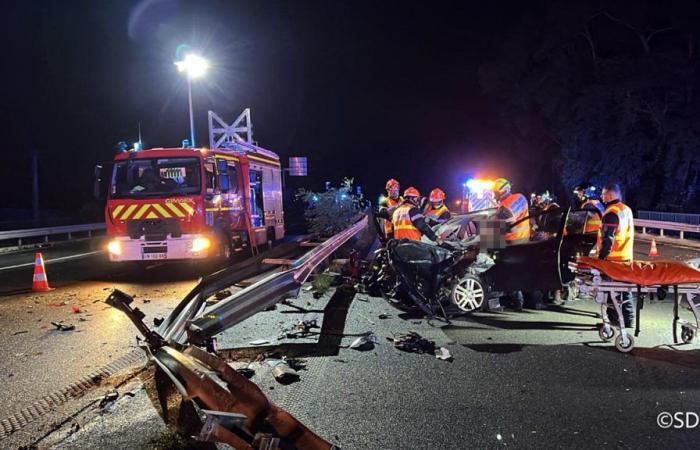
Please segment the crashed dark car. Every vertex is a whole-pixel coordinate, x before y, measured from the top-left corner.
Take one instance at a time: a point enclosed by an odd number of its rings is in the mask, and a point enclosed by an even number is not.
[[[556,208],[533,214],[524,219],[536,225],[534,239],[524,243],[506,244],[502,238],[503,232],[520,222],[508,224],[497,218],[498,210],[494,208],[458,215],[434,228],[437,235],[445,241],[441,246],[426,240],[420,242],[407,240],[387,241],[377,220],[377,230],[384,247],[378,251],[369,279],[370,289],[378,288],[385,297],[408,297],[430,316],[449,316],[484,309],[488,304],[488,298],[499,297],[503,292],[520,291],[555,291],[574,280],[574,275],[569,268],[569,263],[579,255],[587,255],[594,247],[597,237],[596,233],[584,233],[586,223],[591,217],[592,211]]]

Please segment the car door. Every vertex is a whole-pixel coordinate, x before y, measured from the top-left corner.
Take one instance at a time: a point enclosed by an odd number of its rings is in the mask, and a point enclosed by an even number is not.
[[[483,274],[493,290],[506,292],[515,291],[555,290],[561,288],[562,284],[560,252],[565,231],[565,225],[569,209],[556,208],[527,217],[513,224],[514,226],[523,221],[539,219],[547,227],[542,230],[545,234],[544,239],[518,244],[506,245],[506,247],[492,252],[495,264]]]

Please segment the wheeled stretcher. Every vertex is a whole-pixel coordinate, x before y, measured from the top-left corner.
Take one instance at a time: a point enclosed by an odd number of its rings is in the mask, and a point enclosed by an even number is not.
[[[674,343],[678,343],[678,329],[680,325],[681,339],[684,343],[690,343],[697,334],[700,323],[698,315],[700,304],[700,271],[685,263],[671,261],[620,263],[599,260],[594,258],[580,257],[576,263],[571,263],[570,267],[576,275],[576,283],[580,293],[594,298],[601,306],[602,321],[598,329],[600,338],[607,342],[615,338],[615,347],[622,352],[629,352],[634,346],[634,338],[640,334],[641,311],[643,307],[645,294],[654,294],[672,287],[674,295],[672,331]],[[631,300],[635,293],[637,298],[634,337],[628,332],[621,304]],[[609,298],[618,316],[618,324],[612,324],[607,313]],[[692,316],[691,320],[679,319],[679,311],[683,303]]]

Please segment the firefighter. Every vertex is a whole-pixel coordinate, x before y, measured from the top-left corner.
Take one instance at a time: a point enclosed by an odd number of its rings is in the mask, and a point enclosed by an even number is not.
[[[605,209],[601,201],[596,198],[596,187],[589,183],[585,183],[575,186],[574,193],[578,202],[578,208],[589,211],[584,229],[584,233],[599,233],[602,225],[601,219]]]
[[[548,211],[561,208],[556,202],[554,197],[547,190],[543,193],[536,196],[537,200],[533,208],[531,208],[530,216],[534,218],[530,219],[532,229],[532,240],[543,240],[552,236],[553,230],[557,230],[561,216],[557,214],[544,214]]]
[[[404,202],[394,212],[392,218],[395,239],[403,239],[420,240],[423,235],[435,242],[441,244],[442,240],[438,238],[431,228],[427,224],[424,216],[420,208],[420,193],[415,187],[410,187],[404,191]]]
[[[633,261],[634,227],[632,210],[621,201],[621,190],[619,184],[610,183],[604,186],[601,195],[605,208],[602,220],[602,227],[598,237],[596,248],[597,257],[602,260],[624,263],[629,263]],[[620,302],[626,325],[632,327],[634,320],[634,299],[629,292],[625,292],[617,297]],[[608,315],[611,321],[617,321],[615,308],[608,307]]]
[[[516,244],[530,241],[530,226],[528,216],[528,200],[523,194],[511,192],[511,183],[506,179],[500,178],[495,180],[493,189],[499,207],[498,218],[505,221],[509,224],[516,224],[510,230],[505,233],[505,240],[507,244]]]
[[[446,195],[440,188],[436,188],[431,191],[429,198],[429,204],[425,210],[425,214],[426,222],[431,226],[443,223],[451,218],[451,212],[445,204]]]
[[[529,214],[528,201],[524,195],[511,192],[511,183],[507,179],[499,178],[494,181],[493,190],[499,209],[497,217],[510,225],[517,224],[504,234],[506,244],[516,244],[528,242],[530,239],[530,224],[527,218]],[[502,300],[509,306],[517,311],[522,311],[524,303],[524,297],[522,291],[514,291],[507,294]]]
[[[399,195],[400,189],[400,185],[398,181],[394,179],[390,179],[386,184],[385,187],[387,195],[382,197],[379,202],[380,212],[379,216],[384,218],[384,232],[387,239],[392,239],[394,231],[391,218],[395,210],[404,201]]]

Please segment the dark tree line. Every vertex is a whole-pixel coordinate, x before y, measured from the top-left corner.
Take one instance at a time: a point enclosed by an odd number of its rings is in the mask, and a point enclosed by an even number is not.
[[[497,100],[510,142],[522,164],[535,174],[548,173],[562,184],[556,187],[561,192],[580,182],[590,181],[599,185],[608,181],[617,181],[623,184],[633,208],[696,212],[700,210],[700,110],[697,38],[700,33],[700,21],[692,3],[655,2],[647,4],[636,2],[595,3],[544,2],[505,35],[492,59],[480,68],[480,82],[485,93]],[[545,158],[536,158],[532,155],[551,155]]]

